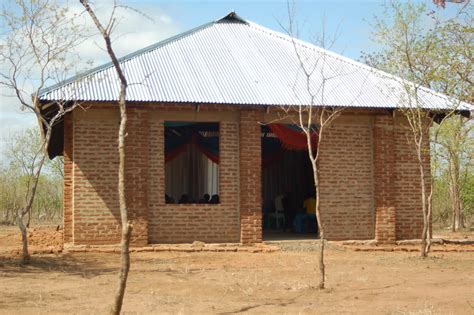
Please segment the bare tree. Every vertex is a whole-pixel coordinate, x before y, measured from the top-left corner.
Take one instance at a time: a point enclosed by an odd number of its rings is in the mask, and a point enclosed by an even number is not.
[[[305,87],[305,95],[300,95],[295,91],[295,97],[301,100],[296,108],[292,106],[282,106],[283,111],[302,131],[306,138],[308,155],[312,168],[315,188],[316,204],[315,210],[320,242],[318,257],[319,276],[318,289],[325,289],[326,272],[324,259],[325,241],[325,226],[322,216],[321,200],[325,197],[321,195],[321,187],[323,183],[321,177],[321,153],[324,148],[325,135],[332,124],[343,112],[347,108],[343,106],[335,106],[329,103],[327,99],[329,81],[351,74],[332,69],[328,64],[329,55],[325,49],[330,49],[337,40],[337,32],[332,36],[327,35],[324,18],[322,22],[322,32],[314,38],[315,45],[323,48],[317,52],[307,53],[307,48],[297,42],[298,30],[296,26],[295,7],[288,5],[289,28],[280,25],[286,30],[291,39],[298,64],[300,80]],[[358,95],[352,100],[351,104],[358,100]]]
[[[421,198],[421,207],[423,219],[423,227],[421,235],[421,257],[427,257],[431,243],[432,200],[434,190],[431,182],[429,158],[430,128],[440,115],[450,117],[458,108],[466,87],[471,86],[468,82],[462,79],[473,68],[469,60],[471,53],[464,43],[455,47],[445,40],[451,38],[452,20],[442,23],[434,17],[428,29],[424,18],[432,17],[434,13],[428,11],[426,6],[409,3],[404,4],[393,2],[387,5],[384,17],[376,19],[375,28],[375,39],[385,47],[382,60],[383,68],[397,75],[405,80],[394,79],[394,92],[398,94],[402,108],[399,111],[406,120],[407,141],[411,144],[417,161],[420,178]],[[442,112],[430,110],[431,104],[426,104],[421,95],[428,93],[426,87],[436,89],[449,95],[446,108]]]
[[[435,140],[433,147],[438,148],[438,154],[445,163],[445,172],[447,181],[449,185],[449,193],[451,216],[451,223],[450,227],[453,232],[458,231],[464,227],[465,216],[463,212],[464,208],[462,194],[463,187],[468,184],[467,178],[472,170],[472,163],[474,144],[472,136],[473,125],[468,119],[459,115],[455,115],[444,120],[442,125],[437,126],[434,130],[438,135]]]
[[[121,241],[121,267],[119,277],[119,283],[115,295],[111,310],[111,314],[120,314],[123,302],[130,265],[130,260],[129,247],[132,230],[132,226],[128,220],[127,208],[125,194],[125,143],[127,119],[126,104],[127,81],[118,60],[112,47],[111,34],[114,28],[116,20],[115,21],[114,13],[118,5],[114,2],[113,10],[107,25],[105,26],[100,22],[87,0],[80,0],[80,2],[88,13],[99,31],[105,42],[107,52],[115,69],[120,82],[120,87],[118,103],[120,111],[120,122],[118,138],[119,165],[118,176],[118,186],[119,204],[121,219],[122,230]]]
[[[307,141],[308,156],[312,166],[315,189],[316,201],[316,216],[320,240],[319,255],[318,260],[320,275],[318,289],[325,289],[325,265],[324,260],[325,238],[325,226],[322,220],[321,211],[321,193],[320,162],[321,144],[323,140],[325,132],[330,126],[333,121],[342,113],[345,107],[336,107],[321,105],[325,103],[315,103],[315,95],[311,95],[312,104],[306,106],[298,105],[298,114],[299,120],[298,125],[303,131],[306,137]],[[313,143],[313,137],[315,131],[316,133],[316,144]],[[305,73],[308,80],[310,80],[309,73]]]
[[[29,261],[27,231],[23,220],[26,214],[30,213],[35,197],[41,172],[45,162],[53,128],[60,122],[65,115],[76,107],[79,103],[68,103],[61,101],[49,101],[41,100],[42,89],[48,84],[52,84],[63,79],[68,72],[72,71],[76,61],[73,49],[85,39],[84,32],[81,24],[76,23],[76,16],[71,13],[67,7],[60,6],[59,2],[44,0],[31,1],[21,0],[9,1],[7,8],[3,6],[0,17],[5,31],[0,49],[0,62],[3,66],[0,73],[0,84],[12,93],[7,96],[15,97],[19,102],[22,109],[34,113],[42,131],[42,140],[34,157],[34,163],[28,166],[31,177],[25,197],[25,204],[17,212],[17,221],[22,237],[22,255],[24,264]]]
[[[432,117],[429,112],[421,107],[419,103],[419,97],[417,87],[411,87],[406,83],[408,99],[408,108],[401,111],[408,123],[408,130],[407,139],[409,143],[413,145],[416,156],[420,177],[421,194],[423,223],[423,227],[421,237],[421,247],[420,251],[422,257],[426,257],[429,251],[431,243],[432,198],[433,190],[431,183],[430,166],[426,161],[429,157],[429,134],[429,130],[433,122]]]
[[[447,20],[443,20],[437,16],[433,17],[437,26],[437,35],[440,43],[437,50],[440,58],[446,57],[444,64],[439,66],[440,79],[436,80],[441,91],[446,94],[454,95],[459,99],[466,102],[474,102],[473,78],[474,74],[474,42],[472,38],[472,27],[474,20],[472,6],[468,10],[468,6],[471,1],[466,0],[462,6],[458,9],[456,16]],[[447,177],[449,185],[449,195],[451,203],[451,231],[457,231],[464,227],[463,208],[461,193],[466,181],[466,174],[469,172],[472,152],[472,122],[460,115],[451,116],[444,124],[434,129],[438,135],[436,143],[441,146],[442,157],[447,163]]]
[[[433,140],[438,143],[439,131],[445,123],[447,118],[455,115],[459,104],[459,100],[450,100],[448,108],[442,115],[441,122],[435,112],[426,108],[426,104],[424,104],[420,97],[422,86],[416,83],[403,81],[402,85],[405,92],[405,97],[402,97],[407,107],[399,110],[405,118],[408,126],[407,141],[412,145],[415,152],[419,171],[420,180],[423,222],[423,227],[421,237],[421,244],[420,253],[422,258],[427,257],[431,247],[432,229],[433,196],[434,190],[432,182],[431,170],[431,166],[429,162],[430,154],[430,129],[437,120],[440,125],[438,129],[433,133]],[[410,72],[414,71],[409,61],[408,66]],[[406,52],[410,50],[409,46],[405,46]],[[460,169],[455,169],[458,173]]]
[[[297,124],[306,136],[308,156],[312,166],[315,189],[316,203],[316,209],[315,209],[320,241],[318,262],[320,274],[318,289],[325,289],[325,265],[324,261],[325,239],[325,226],[322,220],[321,209],[321,196],[320,159],[323,139],[326,131],[334,120],[342,113],[345,107],[339,107],[327,106],[324,98],[326,81],[329,80],[324,72],[326,62],[324,54],[315,64],[322,62],[320,70],[316,73],[322,80],[320,88],[320,93],[316,91],[311,87],[314,73],[313,70],[308,68],[307,63],[303,62],[302,58],[297,49],[295,49],[306,84],[310,100],[309,105],[299,105],[297,109],[298,118]],[[314,135],[316,135],[316,141],[314,141]]]

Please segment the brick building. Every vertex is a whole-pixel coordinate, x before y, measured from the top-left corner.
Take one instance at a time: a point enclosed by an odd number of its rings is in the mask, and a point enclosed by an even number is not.
[[[404,119],[396,110],[401,104],[401,89],[396,90],[397,79],[367,66],[244,20],[232,13],[225,17],[124,57],[120,61],[130,84],[127,95],[128,119],[126,145],[126,189],[129,217],[133,224],[132,244],[194,242],[262,242],[262,221],[265,217],[265,203],[290,186],[296,191],[304,191],[307,169],[301,169],[295,153],[287,152],[286,175],[281,175],[284,164],[274,164],[272,172],[264,167],[267,143],[278,141],[265,139],[264,127],[276,122],[288,126],[294,122],[294,116],[282,110],[302,105],[346,107],[345,111],[330,127],[321,145],[321,208],[327,238],[331,240],[356,239],[376,239],[382,241],[419,238],[422,227],[421,202],[418,169],[414,153],[406,140]],[[108,64],[44,90],[41,98],[46,112],[49,103],[59,101],[79,101],[83,105],[66,116],[55,128],[49,151],[50,157],[64,154],[64,242],[75,244],[112,244],[120,241],[120,224],[117,189],[118,167],[117,141],[119,112],[116,104],[118,85],[113,67]],[[331,76],[324,95],[316,95],[316,99],[325,99],[324,103],[310,102],[297,51],[319,69],[310,86],[321,86],[321,76]],[[427,109],[444,109],[448,98],[423,88],[421,95]],[[217,202],[197,201],[204,191],[219,197]],[[177,204],[179,197],[187,200]],[[301,182],[290,182],[298,177]]]

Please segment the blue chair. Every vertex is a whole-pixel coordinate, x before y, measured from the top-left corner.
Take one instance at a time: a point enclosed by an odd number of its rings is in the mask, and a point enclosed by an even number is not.
[[[316,233],[317,231],[316,217],[315,214],[298,213],[295,217],[293,224],[294,231],[297,233]]]

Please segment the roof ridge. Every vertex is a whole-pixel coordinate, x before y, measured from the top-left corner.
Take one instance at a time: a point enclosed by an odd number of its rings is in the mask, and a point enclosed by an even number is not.
[[[234,20],[236,22],[245,24],[249,24],[249,22],[238,15],[236,14],[235,10],[228,13],[228,14],[216,20],[215,23],[220,23],[225,22],[230,20]]]

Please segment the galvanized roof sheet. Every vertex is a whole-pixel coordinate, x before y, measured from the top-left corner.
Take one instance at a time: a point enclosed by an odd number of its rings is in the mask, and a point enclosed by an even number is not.
[[[127,100],[141,102],[169,102],[266,105],[317,105],[359,107],[396,108],[407,106],[406,81],[332,52],[242,19],[233,12],[224,17],[121,58],[120,63],[128,80]],[[46,89],[42,91],[40,99],[45,100],[114,101],[118,99],[119,82],[113,66],[109,63]],[[422,87],[418,93],[420,107],[432,109],[445,109],[452,108],[454,101],[443,95]],[[457,109],[471,110],[469,103],[461,103]],[[305,71],[311,73],[309,81]]]

